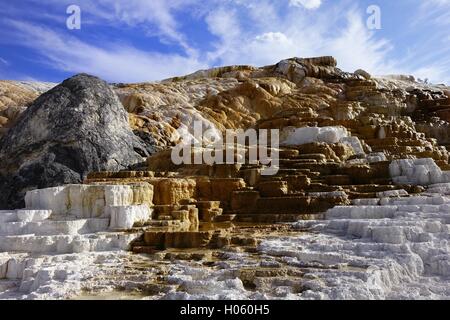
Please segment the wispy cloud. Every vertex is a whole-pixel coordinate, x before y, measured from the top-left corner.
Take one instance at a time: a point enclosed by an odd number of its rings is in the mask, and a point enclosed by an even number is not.
[[[210,29],[220,38],[215,44],[216,50],[210,54],[216,64],[243,64],[266,65],[288,57],[301,56],[333,55],[337,58],[340,68],[347,71],[353,71],[362,67],[374,75],[393,74],[411,74],[423,78],[427,77],[434,82],[450,82],[449,45],[435,46],[446,37],[436,33],[436,39],[428,38],[429,43],[418,42],[407,56],[393,54],[405,44],[395,43],[382,36],[387,34],[374,30],[369,30],[366,24],[367,17],[365,8],[355,5],[353,1],[337,1],[315,11],[306,10],[293,10],[283,14],[272,7],[272,11],[263,15],[253,16],[249,15],[251,8],[247,5],[231,6],[223,5],[213,10],[206,20]],[[437,0],[448,4],[450,0]],[[254,25],[259,27],[249,28],[248,25]]]
[[[80,1],[79,5],[83,13],[94,17],[88,22],[102,24],[108,23],[114,26],[127,25],[133,27],[139,27],[144,34],[160,37],[162,41],[173,42],[179,45],[187,52],[194,53],[194,49],[190,47],[186,38],[182,31],[178,20],[174,15],[182,10],[188,10],[191,6],[199,3],[199,0],[129,0],[125,1],[117,0],[100,0],[96,1]],[[49,0],[50,2],[69,5],[78,2],[73,0]]]
[[[0,64],[2,64],[8,66],[9,64],[9,62],[3,58],[1,56],[0,58]]]
[[[81,41],[74,37],[54,31],[45,27],[18,21],[11,20],[7,22],[15,34],[15,40],[34,49],[48,60],[49,66],[56,69],[73,72],[89,72],[110,81],[125,82],[131,82],[157,80],[173,76],[192,72],[206,66],[194,58],[173,54],[165,54],[142,51],[128,45],[114,44],[104,47],[100,47]]]
[[[188,52],[192,52],[193,49],[190,47],[183,33],[179,30],[180,26],[177,20],[174,16],[174,12],[187,8],[197,1],[189,0],[153,0],[149,1],[145,0],[129,0],[125,1],[109,0],[100,0],[105,6],[114,8],[114,15],[109,18],[115,21],[121,21],[131,26],[155,26],[157,30],[157,35],[176,42]],[[93,12],[98,13],[98,9]]]
[[[365,68],[374,73],[384,73],[394,71],[393,63],[389,62],[388,55],[391,48],[389,41],[376,38],[374,33],[368,30],[358,8],[354,6],[339,8],[337,6],[313,16],[305,12],[295,12],[283,17],[278,16],[275,24],[272,22],[264,24],[265,17],[261,16],[254,19],[259,19],[260,30],[251,30],[241,27],[242,21],[240,17],[245,15],[238,16],[236,12],[225,8],[219,8],[209,15],[206,20],[211,31],[218,36],[220,40],[216,45],[217,50],[211,55],[224,64],[233,64],[240,63],[260,65],[269,64],[288,57],[297,56],[334,55],[343,69],[352,71],[358,68]],[[341,25],[340,29],[335,27]]]
[[[450,26],[450,0],[419,0],[420,2],[418,9],[418,14],[413,22],[415,26],[422,24],[429,24],[441,26]]]
[[[316,9],[320,7],[322,3],[322,0],[290,0],[290,5],[293,6],[302,6],[306,8],[307,9]]]

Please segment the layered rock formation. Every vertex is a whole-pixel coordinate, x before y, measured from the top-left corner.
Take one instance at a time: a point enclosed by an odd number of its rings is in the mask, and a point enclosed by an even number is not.
[[[93,77],[82,75],[69,79],[36,100],[0,141],[4,202],[15,209],[0,213],[0,259],[0,277],[20,282],[4,292],[3,297],[49,298],[78,296],[81,289],[107,288],[114,290],[119,282],[152,298],[318,299],[449,298],[447,241],[450,171],[448,147],[450,91],[448,87],[422,84],[407,76],[377,78],[360,69],[350,74],[337,68],[337,61],[331,57],[288,59],[267,67],[237,66],[217,68],[154,83],[108,85]],[[234,147],[233,156],[247,160],[254,150],[277,156],[274,175],[262,174],[269,165],[261,160],[232,164],[174,164],[171,158],[171,148],[181,142],[194,140],[198,143],[189,156],[193,157],[211,149],[215,137],[220,137],[228,129],[280,129],[280,144],[257,147],[233,144],[224,145],[222,152]],[[210,136],[196,136],[194,126],[196,120]],[[60,263],[53,269],[48,253],[60,255]],[[110,254],[111,250],[122,249],[145,255]],[[45,261],[38,262],[26,252],[42,253]],[[86,270],[80,270],[76,258],[86,262]],[[101,270],[100,261],[107,261],[111,268]],[[27,190],[24,207],[17,201]],[[161,261],[171,259],[170,267]],[[126,264],[127,272],[119,268]]]

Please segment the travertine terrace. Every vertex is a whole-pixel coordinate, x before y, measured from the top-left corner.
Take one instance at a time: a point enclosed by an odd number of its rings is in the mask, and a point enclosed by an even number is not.
[[[54,85],[0,82],[1,159],[5,159],[1,174],[2,208],[0,219],[0,298],[77,298],[103,295],[112,297],[119,292],[127,297],[152,299],[255,298],[290,299],[321,299],[450,298],[449,267],[450,169],[448,147],[450,143],[450,88],[443,85],[426,85],[409,76],[373,77],[362,69],[352,73],[341,71],[333,57],[287,59],[266,67],[239,66],[221,67],[155,83],[123,84],[106,84],[99,79],[86,75],[75,76],[35,100],[38,95]],[[204,128],[221,135],[226,129],[280,129],[279,170],[275,176],[262,175],[263,164],[173,165],[170,148],[193,135],[193,121],[201,121]],[[61,120],[70,109],[71,121]],[[201,148],[208,148],[208,141],[201,141]]]

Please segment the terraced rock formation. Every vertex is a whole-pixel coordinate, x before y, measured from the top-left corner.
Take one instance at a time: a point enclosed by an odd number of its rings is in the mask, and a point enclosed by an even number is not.
[[[128,297],[155,299],[231,298],[318,299],[450,298],[448,233],[450,193],[449,136],[450,90],[445,85],[426,85],[406,76],[376,78],[361,69],[349,74],[337,68],[337,61],[331,57],[288,59],[267,67],[237,66],[217,68],[155,83],[107,85],[98,79],[83,74],[67,80],[36,100],[5,134],[0,143],[4,200],[12,209],[0,212],[0,284],[1,298],[44,298],[97,297],[104,291],[112,297],[120,290]],[[224,153],[232,146],[248,161],[253,151],[279,156],[275,175],[263,175],[268,165],[261,161],[230,164],[174,164],[171,158],[172,148],[183,141],[198,140],[191,156],[210,150],[215,137],[221,137],[227,129],[279,129],[280,143],[254,148],[234,143],[223,147]],[[196,136],[194,122],[201,122],[205,136]],[[22,198],[25,209],[17,205]]]

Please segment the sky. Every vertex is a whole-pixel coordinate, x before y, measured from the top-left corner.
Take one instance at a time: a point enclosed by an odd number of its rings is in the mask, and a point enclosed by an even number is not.
[[[0,79],[46,81],[59,82],[77,73],[84,72],[98,76],[110,82],[139,82],[159,80],[217,66],[241,64],[259,66],[270,65],[287,58],[331,55],[337,58],[339,68],[351,72],[361,68],[375,75],[406,74],[435,83],[450,83],[450,0],[201,0],[15,0],[0,0]],[[73,11],[66,13],[70,5],[77,5],[80,10],[80,29],[67,28],[67,20],[73,21]]]

